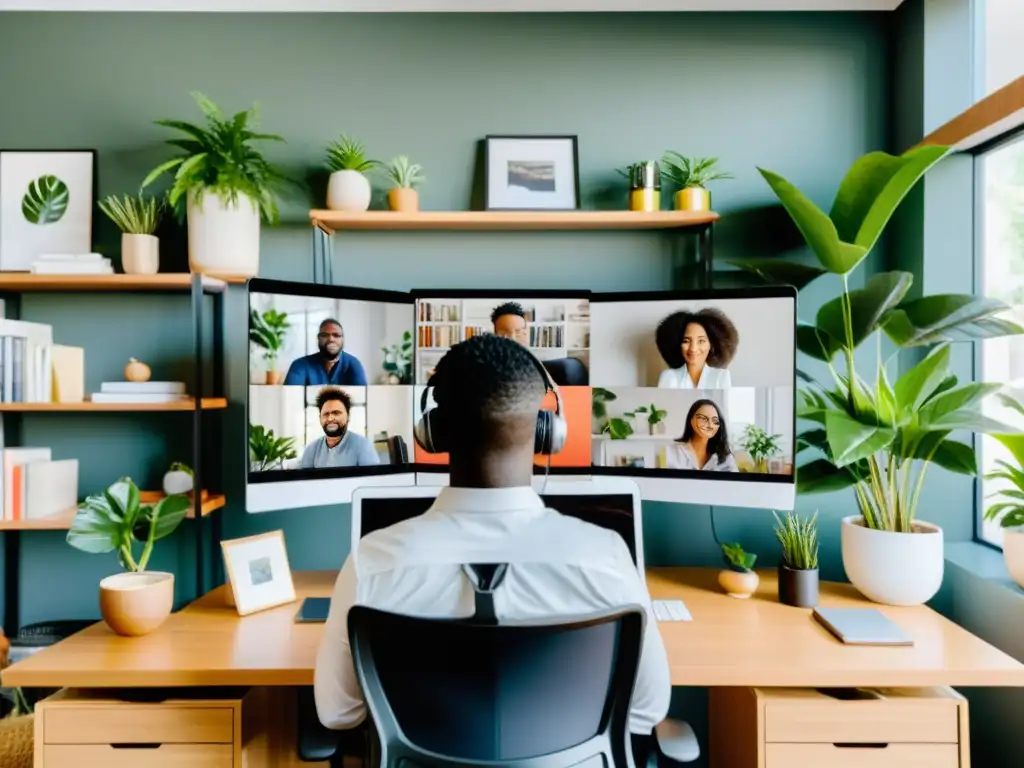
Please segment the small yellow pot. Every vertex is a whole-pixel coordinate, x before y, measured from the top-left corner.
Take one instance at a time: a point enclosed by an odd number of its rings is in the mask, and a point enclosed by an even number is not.
[[[711,211],[711,203],[710,194],[708,190],[702,187],[691,187],[677,191],[674,197],[674,205],[676,210],[681,211]]]
[[[410,213],[419,211],[418,191],[411,188],[397,187],[389,190],[387,194],[388,203],[389,207],[392,211]]]
[[[729,596],[741,599],[749,598],[757,589],[759,584],[759,576],[755,571],[741,572],[728,569],[724,569],[719,572],[718,579],[720,585]]]

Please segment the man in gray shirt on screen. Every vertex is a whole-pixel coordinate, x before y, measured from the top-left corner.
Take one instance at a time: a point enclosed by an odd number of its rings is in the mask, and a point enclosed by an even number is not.
[[[350,432],[348,428],[351,405],[351,397],[343,390],[336,387],[326,387],[318,394],[316,403],[324,436],[313,441],[306,446],[299,464],[299,469],[369,466],[380,464],[379,457],[371,442],[364,436]]]

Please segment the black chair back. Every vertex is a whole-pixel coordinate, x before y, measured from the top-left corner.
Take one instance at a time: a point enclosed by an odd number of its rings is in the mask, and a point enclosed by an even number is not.
[[[548,371],[555,383],[559,386],[589,386],[589,372],[585,364],[576,357],[566,357],[543,361],[543,365]]]
[[[634,768],[629,743],[628,718],[644,630],[644,611],[638,606],[556,623],[483,624],[469,620],[439,620],[404,616],[357,605],[348,612],[349,635],[355,667],[379,740],[381,767],[469,766],[517,768],[560,768],[584,763],[611,768]]]

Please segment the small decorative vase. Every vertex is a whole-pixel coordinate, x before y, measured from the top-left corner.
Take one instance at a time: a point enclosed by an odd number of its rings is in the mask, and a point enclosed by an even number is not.
[[[190,493],[194,488],[194,477],[186,471],[180,470],[173,470],[165,473],[162,483],[164,493],[169,496],[177,494]]]
[[[329,177],[327,193],[327,207],[332,210],[352,212],[360,212],[365,211],[370,207],[372,193],[371,184],[364,174],[358,171],[350,170],[334,171]]]
[[[841,547],[843,564],[848,580],[868,599],[878,603],[897,606],[919,606],[930,600],[941,588],[944,572],[943,530],[936,525],[922,521],[914,521],[912,533],[900,533],[870,529],[865,525],[862,515],[845,517],[841,522]]]
[[[121,240],[122,266],[125,274],[156,274],[159,270],[159,240],[156,236],[149,234],[134,234],[124,233]]]
[[[652,212],[660,210],[661,204],[661,185],[660,168],[656,161],[635,164],[631,170],[630,179],[629,210],[637,212]]]
[[[151,373],[149,366],[133,357],[129,361],[124,370],[125,381],[138,383],[150,381]]]
[[[720,585],[729,596],[741,599],[749,598],[757,590],[759,583],[759,575],[754,571],[740,571],[729,569],[724,569],[719,572],[718,579]]]
[[[1024,527],[1003,528],[1003,551],[1005,564],[1013,581],[1020,587],[1024,589]]]
[[[674,200],[675,209],[679,211],[711,211],[711,205],[710,192],[706,189],[702,187],[690,187],[676,192]]]
[[[120,573],[100,580],[100,608],[103,619],[117,635],[132,637],[146,635],[157,629],[172,612],[174,596],[174,574],[165,572],[142,571]]]
[[[280,385],[283,380],[284,376],[283,372],[276,370],[266,370],[265,384],[273,386]]]
[[[819,569],[791,569],[781,564],[778,569],[778,596],[781,603],[787,605],[804,608],[812,608],[817,606],[819,598]]]
[[[397,187],[389,190],[387,194],[388,204],[391,210],[396,212],[413,213],[419,211],[419,198],[418,193],[415,189],[409,188]]]

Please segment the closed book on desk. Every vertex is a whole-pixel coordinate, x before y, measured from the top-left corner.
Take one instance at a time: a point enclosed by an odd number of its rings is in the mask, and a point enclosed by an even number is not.
[[[873,608],[829,608],[819,607],[814,610],[814,618],[845,644],[866,645],[913,646],[913,640],[904,633],[901,628],[878,610]]]

